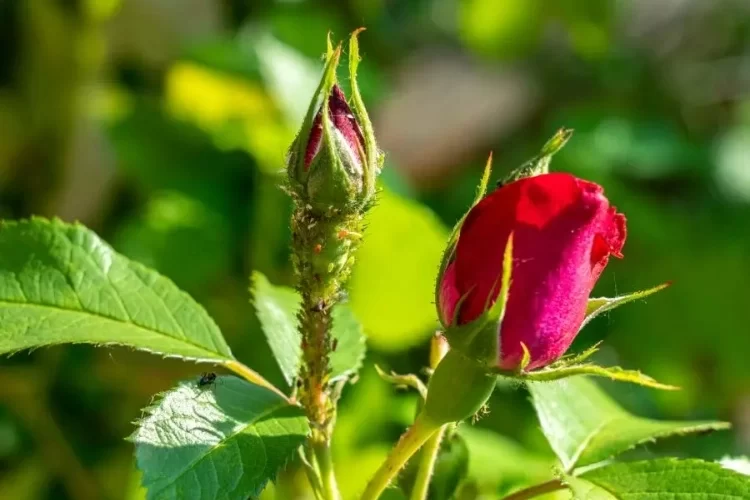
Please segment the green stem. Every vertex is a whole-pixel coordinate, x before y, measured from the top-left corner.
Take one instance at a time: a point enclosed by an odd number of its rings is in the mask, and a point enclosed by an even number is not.
[[[299,455],[312,490],[316,500],[323,500],[322,487],[320,480],[320,474],[316,459],[308,446],[304,446],[299,449]]]
[[[440,449],[443,437],[449,424],[443,426],[428,439],[424,446],[421,454],[421,458],[417,474],[411,494],[411,500],[426,500],[428,494],[430,482]]]
[[[320,442],[313,444],[313,448],[318,464],[323,496],[324,500],[341,500],[336,480],[329,446],[327,442]]]
[[[558,479],[554,479],[547,482],[536,485],[517,492],[507,496],[501,500],[524,500],[563,489],[567,489],[564,483]]]
[[[387,459],[376,472],[368,484],[360,500],[376,500],[388,486],[405,464],[441,426],[425,418],[421,413],[410,428],[403,434]]]

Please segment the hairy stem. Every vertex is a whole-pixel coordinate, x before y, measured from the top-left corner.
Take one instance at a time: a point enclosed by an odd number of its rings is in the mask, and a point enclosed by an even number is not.
[[[567,489],[565,485],[560,479],[555,479],[547,482],[536,485],[517,492],[507,496],[501,500],[524,500],[563,489]]]
[[[327,381],[330,369],[329,362],[330,345],[331,341],[329,332],[332,322],[329,303],[333,299],[322,294],[316,294],[309,291],[303,291],[302,307],[300,315],[302,334],[302,366],[300,375],[301,387],[301,403],[306,410],[310,421],[319,431],[327,435],[332,407],[327,392]]]
[[[332,309],[339,300],[341,290],[350,272],[353,253],[359,240],[349,236],[361,232],[362,219],[360,214],[347,215],[336,213],[329,216],[323,216],[312,212],[297,199],[297,206],[292,218],[292,254],[298,279],[298,290],[302,298],[299,319],[301,338],[302,361],[297,389],[300,403],[305,410],[312,429],[308,442],[314,453],[318,468],[323,496],[328,500],[339,500],[340,496],[337,488],[330,455],[330,444],[335,415],[335,403],[332,398],[329,384],[330,372],[330,355],[334,347],[331,334],[332,324]]]
[[[420,462],[414,485],[410,496],[411,500],[426,500],[428,494],[430,482],[440,449],[443,437],[448,424],[443,426],[428,439],[422,450]]]
[[[401,438],[387,459],[376,472],[368,484],[360,500],[376,500],[388,486],[407,462],[422,446],[431,436],[437,432],[440,426],[431,422],[420,415]]]

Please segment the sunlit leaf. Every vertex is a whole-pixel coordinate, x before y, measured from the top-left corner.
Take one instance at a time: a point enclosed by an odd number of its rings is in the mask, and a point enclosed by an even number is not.
[[[166,278],[118,254],[91,231],[82,226],[37,218],[16,222],[0,223],[0,352],[5,353],[63,343],[119,344],[164,355],[207,361],[224,361],[233,359],[231,352],[216,325],[203,308]]]
[[[576,467],[592,464],[607,459],[636,446],[659,438],[728,428],[730,424],[713,421],[661,421],[636,416],[622,408],[591,380],[584,377],[575,377],[553,382],[532,382],[527,384],[543,431],[565,470],[569,471]]]
[[[719,465],[699,460],[658,459],[659,460],[624,463],[617,463],[592,470],[576,478],[565,479],[575,498],[581,500],[702,500],[706,499],[725,500],[746,500],[750,491],[750,478],[723,468]]]
[[[283,465],[293,456],[309,431],[307,421],[301,408],[289,405],[283,398],[266,389],[233,377],[219,377],[210,385],[199,387],[195,381],[183,382],[176,388],[165,393],[157,404],[149,409],[130,439],[135,443],[137,465],[143,472],[143,483],[148,491],[148,499],[215,498],[244,500],[258,495],[266,482],[274,478]]]
[[[745,475],[750,477],[750,459],[746,456],[739,456],[733,457],[727,456],[718,461],[721,466],[725,468]]]

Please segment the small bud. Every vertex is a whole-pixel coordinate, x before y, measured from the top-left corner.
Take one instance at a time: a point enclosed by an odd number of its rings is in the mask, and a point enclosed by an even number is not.
[[[323,214],[358,212],[368,204],[375,192],[375,179],[380,169],[380,155],[376,147],[371,123],[363,104],[356,81],[356,70],[359,58],[355,31],[350,42],[350,77],[352,92],[351,107],[343,92],[336,82],[336,69],[341,53],[341,47],[329,48],[326,67],[321,82],[313,99],[306,118],[288,156],[288,173],[292,189],[314,213]]]
[[[335,84],[328,98],[328,117],[324,120],[322,108],[317,114],[305,148],[303,169],[307,175],[306,192],[308,199],[312,206],[320,211],[327,211],[332,207],[341,208],[352,203],[356,204],[363,194],[364,162],[365,162],[364,141],[360,127],[347,103],[344,95],[339,86]]]

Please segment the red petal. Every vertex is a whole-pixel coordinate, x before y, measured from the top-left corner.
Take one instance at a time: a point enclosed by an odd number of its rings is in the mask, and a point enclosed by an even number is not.
[[[335,84],[330,95],[328,103],[329,114],[333,127],[341,133],[351,150],[359,155],[362,161],[361,154],[364,148],[364,138],[360,128],[346,100],[345,96],[339,86]],[[320,149],[322,141],[322,124],[321,111],[319,110],[313,121],[305,153],[304,163],[306,171],[307,170]]]
[[[514,233],[513,275],[508,304],[502,326],[500,367],[508,369],[514,368],[522,358],[521,342],[527,346],[531,355],[530,369],[541,367],[557,359],[567,350],[577,333],[583,320],[589,295],[610,254],[620,255],[625,239],[625,218],[610,207],[601,186],[563,173],[552,173],[523,179],[509,184],[492,193],[471,210],[461,231],[456,251],[455,268],[456,296],[469,293],[461,307],[459,323],[470,322],[484,311],[488,296],[498,292],[492,288],[502,271],[502,257],[509,234]]]

